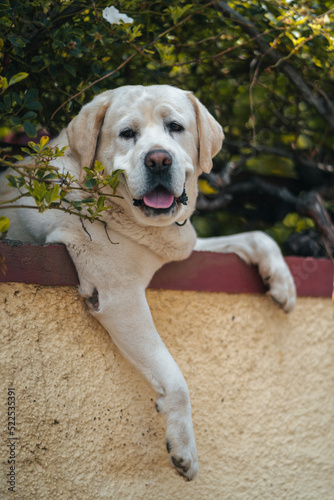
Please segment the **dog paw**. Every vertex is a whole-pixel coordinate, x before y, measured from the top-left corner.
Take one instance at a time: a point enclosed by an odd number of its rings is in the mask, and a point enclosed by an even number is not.
[[[294,282],[289,270],[286,265],[286,269],[281,269],[278,274],[273,274],[268,281],[269,286],[269,290],[267,293],[275,303],[279,305],[286,313],[291,312],[295,308],[296,302],[296,291]]]
[[[180,380],[178,384],[174,384],[174,390],[169,393],[164,392],[156,401],[155,405],[157,412],[163,414],[166,419],[166,446],[169,456],[171,464],[175,469],[178,474],[188,481],[194,480],[198,472],[198,461],[191,414],[191,409],[188,389],[184,380]]]
[[[279,246],[270,237],[263,233],[254,231],[253,242],[257,243],[253,246],[255,257],[252,262],[258,265],[260,274],[264,282],[269,287],[268,294],[272,300],[280,306],[285,312],[289,312],[294,309],[296,302],[296,290],[293,278],[280,250]]]
[[[186,481],[190,481],[196,478],[198,471],[198,462],[195,442],[192,437],[187,447],[181,443],[185,441],[185,436],[182,436],[181,441],[175,439],[171,437],[167,437],[166,442],[166,446],[170,459],[172,465],[175,469],[178,474],[183,477]]]
[[[267,293],[275,303],[279,305],[286,313],[291,312],[294,308],[296,304],[296,290],[293,278],[287,265],[281,255],[271,256],[267,254],[267,258],[263,261],[259,267],[259,270],[264,282],[268,287],[269,289]]]

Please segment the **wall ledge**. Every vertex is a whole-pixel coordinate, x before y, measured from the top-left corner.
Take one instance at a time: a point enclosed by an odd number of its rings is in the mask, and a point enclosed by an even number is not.
[[[156,273],[148,288],[163,289],[201,291],[237,293],[264,293],[266,289],[255,266],[249,266],[234,254],[230,253],[224,254],[209,252],[194,252],[187,260],[179,262],[173,262],[164,266]],[[79,282],[75,267],[64,245],[60,244],[53,244],[42,246],[4,239],[0,244],[0,252],[5,258],[5,264],[7,268],[5,275],[0,272],[0,282],[17,282],[22,283],[55,286],[77,286]],[[331,297],[333,290],[333,264],[330,260],[290,256],[285,259],[294,277],[298,296]]]

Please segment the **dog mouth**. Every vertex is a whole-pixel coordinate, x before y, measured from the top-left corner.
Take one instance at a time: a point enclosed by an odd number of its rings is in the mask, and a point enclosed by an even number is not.
[[[142,209],[145,215],[149,216],[154,215],[167,214],[171,212],[179,205],[187,205],[188,198],[184,188],[182,195],[178,197],[176,197],[171,193],[163,186],[159,185],[149,192],[139,199],[133,199],[133,205]]]

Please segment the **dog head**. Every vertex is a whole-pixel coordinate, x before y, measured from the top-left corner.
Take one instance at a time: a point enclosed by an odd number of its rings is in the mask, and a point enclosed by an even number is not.
[[[105,92],[94,98],[92,102],[83,107],[78,116],[72,120],[67,130],[70,149],[81,167],[91,167],[96,159],[103,163],[108,174],[119,168],[124,171],[118,191],[127,207],[131,207],[132,212],[139,223],[146,225],[165,225],[188,218],[194,209],[197,195],[197,178],[202,171],[209,172],[212,166],[212,159],[220,150],[223,138],[222,128],[193,94],[167,85],[146,87],[140,86],[128,86]]]

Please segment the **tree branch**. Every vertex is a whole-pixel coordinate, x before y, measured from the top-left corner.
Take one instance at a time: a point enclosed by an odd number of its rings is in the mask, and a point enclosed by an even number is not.
[[[32,32],[28,34],[28,33],[24,31],[23,34],[30,42],[27,46],[25,50],[26,55],[30,55],[33,54],[39,50],[41,45],[48,36],[50,36],[50,31],[58,28],[64,23],[67,18],[72,18],[87,8],[90,4],[90,0],[85,0],[80,2],[75,1],[58,14],[54,16],[52,14],[52,7],[50,10],[45,16],[47,19],[49,16],[51,24],[46,28],[41,28],[41,23],[35,24],[31,23],[29,27],[31,31],[32,27],[33,28]]]
[[[296,88],[306,102],[315,109],[320,116],[328,123],[332,130],[334,130],[334,115],[332,112],[333,106],[328,104],[325,100],[317,98],[312,92],[310,88],[297,70],[283,59],[278,52],[267,44],[262,38],[262,34],[258,32],[254,24],[229,6],[226,2],[219,0],[215,7],[218,10],[238,24],[244,32],[254,38],[261,52],[266,55],[279,70],[286,75]]]
[[[290,192],[287,188],[280,186],[276,186],[258,177],[253,177],[246,181],[232,184],[220,190],[219,194],[213,198],[209,199],[200,194],[198,198],[196,207],[199,211],[208,212],[224,209],[230,204],[236,194],[248,194],[257,193],[261,195],[265,194],[277,199],[291,206],[291,209],[304,216],[312,218],[320,235],[323,236],[330,246],[334,246],[334,226],[319,193],[315,191],[305,192],[301,196],[297,196]]]
[[[273,155],[290,159],[305,167],[312,168],[323,172],[327,172],[330,174],[334,174],[334,165],[331,164],[313,160],[310,156],[306,156],[305,151],[293,148],[287,149],[281,147],[261,145],[252,145],[246,142],[240,143],[235,142],[228,139],[224,139],[224,146],[235,154],[239,154],[246,157],[246,159],[250,156],[255,156],[258,154],[262,154]],[[243,155],[242,150],[244,148],[249,150],[253,153],[247,155]]]

